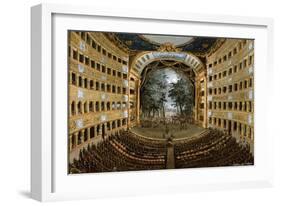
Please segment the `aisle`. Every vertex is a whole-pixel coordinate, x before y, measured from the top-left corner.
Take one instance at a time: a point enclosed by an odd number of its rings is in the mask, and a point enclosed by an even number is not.
[[[174,152],[174,148],[173,144],[171,144],[167,146],[167,155],[166,168],[169,169],[174,169],[175,167],[175,159]]]

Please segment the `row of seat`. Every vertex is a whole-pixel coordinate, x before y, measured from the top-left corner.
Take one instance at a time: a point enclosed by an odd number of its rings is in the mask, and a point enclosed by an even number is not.
[[[253,156],[250,152],[250,149],[248,145],[242,145],[235,141],[236,139],[218,130],[213,129],[210,129],[194,138],[176,141],[169,141],[157,139],[150,139],[139,136],[129,131],[121,131],[115,134],[111,135],[103,141],[98,143],[97,145],[89,145],[88,148],[80,151],[79,159],[74,161],[69,166],[69,173],[85,173],[100,172],[145,170],[164,169],[166,168],[167,153],[167,145],[174,147],[175,168],[213,167],[218,166],[246,165],[255,163]]]
[[[242,145],[237,142],[235,138],[228,135],[218,130],[210,129],[201,138],[197,138],[191,141],[188,141],[184,143],[179,143],[175,144],[175,148],[176,168],[183,168],[206,167],[226,166],[241,165],[251,165],[255,162],[253,156],[250,152],[250,147],[247,145]]]
[[[69,165],[69,173],[84,173],[101,172],[141,170],[147,170],[164,169],[165,167],[166,150],[164,141],[158,144],[139,138],[133,133],[124,131],[120,131],[119,133],[110,136],[102,142],[101,142],[96,145],[89,145],[87,149],[80,150],[79,160],[74,160],[72,164]]]

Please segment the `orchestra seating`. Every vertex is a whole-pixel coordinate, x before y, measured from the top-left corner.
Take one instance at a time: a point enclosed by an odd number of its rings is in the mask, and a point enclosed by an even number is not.
[[[165,141],[158,142],[146,140],[138,137],[134,134],[130,132],[125,131],[121,131],[114,135],[110,136],[105,140],[97,145],[93,145],[81,151],[79,156],[79,160],[74,160],[70,167],[70,173],[81,173],[104,172],[117,171],[140,170],[144,170],[165,169],[165,155],[166,157]]]
[[[88,148],[80,151],[79,160],[74,160],[69,166],[69,173],[85,173],[100,172],[123,171],[149,170],[162,169],[166,168],[167,150],[167,140],[151,139],[141,137],[129,131],[120,131],[119,133],[110,136],[96,145],[89,145]],[[191,139],[178,140],[173,142],[175,164],[175,168],[184,168],[207,167],[221,166],[244,165],[253,164],[253,157],[248,146],[243,146],[236,142],[236,139],[216,129],[208,129],[200,135]]]
[[[185,168],[204,167],[227,166],[253,164],[253,157],[250,151],[250,147],[246,145],[243,146],[236,142],[235,138],[228,135],[219,130],[211,129],[204,133],[198,138],[196,138],[190,141],[182,142],[177,142],[174,147],[175,147],[176,168]]]

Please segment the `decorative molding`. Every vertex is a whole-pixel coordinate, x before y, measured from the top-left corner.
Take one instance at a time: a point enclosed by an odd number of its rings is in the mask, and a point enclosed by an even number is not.
[[[158,49],[158,51],[165,52],[179,52],[182,50],[171,43],[169,42],[166,43],[163,44],[162,43]]]

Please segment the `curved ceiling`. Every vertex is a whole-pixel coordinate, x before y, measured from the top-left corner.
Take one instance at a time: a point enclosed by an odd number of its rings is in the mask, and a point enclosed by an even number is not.
[[[158,35],[141,35],[139,36],[144,38],[144,40],[148,41],[153,44],[157,44],[160,45],[166,43],[170,43],[176,46],[184,45],[189,43],[195,38],[191,37],[186,37],[176,36]]]
[[[192,68],[195,73],[195,74],[200,71],[200,69],[204,68],[204,66],[200,59],[194,55],[189,53],[179,52],[171,52],[173,53],[167,52],[162,52],[153,51],[149,52],[141,52],[135,59],[132,63],[132,68],[141,76],[142,72],[146,66],[152,62],[162,60],[180,62],[191,68]]]
[[[198,37],[178,36],[158,35],[154,35],[126,33],[112,33],[113,36],[127,48],[131,51],[154,51],[158,50],[161,45],[168,42],[173,44],[177,48],[184,52],[190,52],[200,54],[205,54],[210,51],[211,47],[215,45],[216,41],[220,38],[208,37]]]

